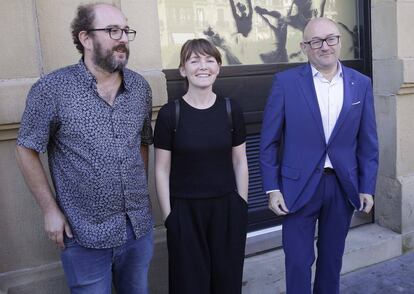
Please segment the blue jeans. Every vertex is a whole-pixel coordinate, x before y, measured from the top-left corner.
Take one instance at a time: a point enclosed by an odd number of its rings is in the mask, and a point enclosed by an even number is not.
[[[73,239],[69,239],[65,244],[66,248],[61,253],[61,258],[67,281],[72,294],[110,294],[112,287],[112,277],[117,294],[148,294],[148,271],[153,252],[153,248],[152,231],[151,231],[137,240],[135,238],[130,221],[128,219],[127,224],[127,240],[125,244],[117,247],[106,249],[93,249],[82,247]]]

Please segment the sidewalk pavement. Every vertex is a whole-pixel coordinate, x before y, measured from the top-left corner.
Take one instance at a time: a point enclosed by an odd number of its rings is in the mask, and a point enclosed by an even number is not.
[[[388,294],[407,293],[414,294],[414,252],[410,252],[395,258],[364,268],[346,274],[341,277],[341,294]]]

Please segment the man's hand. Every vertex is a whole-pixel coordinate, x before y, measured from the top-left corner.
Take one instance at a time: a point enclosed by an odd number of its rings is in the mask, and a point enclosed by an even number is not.
[[[49,211],[44,214],[45,230],[47,232],[49,239],[53,241],[61,249],[65,249],[63,238],[65,232],[69,239],[73,237],[69,224],[66,218],[58,208]]]
[[[276,214],[280,216],[283,215],[285,215],[290,212],[289,211],[286,206],[283,196],[280,191],[274,191],[269,193],[269,206],[268,204],[269,209],[273,211]]]
[[[369,194],[361,193],[359,194],[360,200],[360,206],[359,211],[363,211],[368,214],[371,210],[374,204],[373,196]]]

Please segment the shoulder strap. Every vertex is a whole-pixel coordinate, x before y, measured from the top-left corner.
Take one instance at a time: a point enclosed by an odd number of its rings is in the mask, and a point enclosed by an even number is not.
[[[175,102],[175,122],[174,133],[176,133],[178,127],[180,115],[180,103],[179,99],[177,99],[173,102]]]
[[[228,120],[230,127],[231,132],[233,132],[234,131],[233,126],[232,112],[230,99],[229,97],[225,97],[226,109]],[[179,99],[177,99],[173,102],[175,102],[175,123],[174,132],[175,134],[178,128],[180,115],[180,103]]]
[[[226,108],[228,120],[230,127],[231,132],[235,131],[234,130],[233,127],[233,123],[232,114],[230,98],[229,97],[225,97]]]

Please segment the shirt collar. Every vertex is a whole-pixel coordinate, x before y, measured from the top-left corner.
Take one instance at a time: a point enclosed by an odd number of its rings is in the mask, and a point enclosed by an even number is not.
[[[88,84],[91,85],[95,88],[96,86],[96,80],[94,76],[92,74],[87,68],[84,62],[83,58],[81,58],[78,63],[77,65],[79,72],[79,78]],[[131,84],[132,85],[130,72],[127,70],[123,70],[121,74],[123,78],[122,79],[124,89],[127,91],[131,88]]]
[[[342,78],[343,76],[342,66],[340,62],[338,60],[337,65],[338,63],[338,70],[336,74],[335,75],[332,80],[334,80],[338,78]],[[313,78],[314,77],[323,77],[322,73],[321,73],[311,64],[310,64]]]
[[[83,58],[81,58],[78,63],[77,65],[78,71],[78,75],[81,80],[86,82],[88,84],[92,84],[96,85],[96,80],[89,70],[87,68],[84,62]]]

